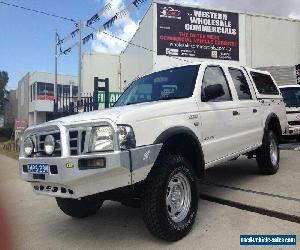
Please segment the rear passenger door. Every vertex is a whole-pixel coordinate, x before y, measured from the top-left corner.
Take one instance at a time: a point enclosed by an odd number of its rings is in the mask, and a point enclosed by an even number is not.
[[[216,65],[212,65],[205,68],[203,75],[201,91],[201,101],[200,105],[202,126],[198,128],[202,134],[202,143],[206,164],[212,164],[216,161],[220,160],[225,157],[232,155],[240,150],[241,146],[238,142],[237,134],[237,122],[236,124],[238,109],[239,107],[237,102],[233,100],[232,90],[231,89],[223,67]],[[219,95],[217,98],[209,99],[209,100],[205,97],[207,88],[213,88],[219,91]]]
[[[228,70],[231,80],[233,84],[235,93],[238,100],[238,114],[236,118],[236,131],[238,135],[240,145],[243,145],[244,149],[252,147],[261,143],[262,133],[263,132],[261,115],[260,114],[261,110],[259,101],[256,98],[255,92],[253,86],[249,82],[250,80],[247,74],[242,68],[236,67],[229,67]]]

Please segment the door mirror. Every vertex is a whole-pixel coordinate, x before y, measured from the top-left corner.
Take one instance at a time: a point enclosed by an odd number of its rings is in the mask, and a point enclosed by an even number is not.
[[[213,100],[222,96],[225,95],[225,92],[223,88],[222,84],[213,84],[215,85],[210,85],[206,87],[202,90],[202,101],[207,102]]]

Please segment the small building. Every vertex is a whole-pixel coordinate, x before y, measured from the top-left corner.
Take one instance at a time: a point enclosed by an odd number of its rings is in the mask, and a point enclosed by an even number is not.
[[[51,119],[51,115],[54,109],[54,89],[55,75],[51,73],[43,72],[28,72],[18,83],[18,88],[17,92],[18,100],[18,113],[17,118],[18,120],[27,121],[28,125],[34,125],[42,123],[47,121]],[[58,74],[57,81],[57,95],[58,99],[65,96],[78,97],[78,78],[74,76]]]

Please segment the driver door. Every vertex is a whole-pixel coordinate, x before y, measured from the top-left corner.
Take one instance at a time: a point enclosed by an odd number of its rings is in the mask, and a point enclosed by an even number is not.
[[[206,67],[203,76],[201,94],[200,112],[202,124],[199,131],[202,135],[202,145],[205,157],[206,164],[211,164],[238,151],[240,147],[236,138],[236,121],[238,114],[238,102],[233,99],[232,90],[227,80],[223,67],[216,65]],[[205,93],[205,90],[210,90],[211,94]],[[209,98],[204,97],[209,94]],[[215,94],[212,90],[215,90]]]

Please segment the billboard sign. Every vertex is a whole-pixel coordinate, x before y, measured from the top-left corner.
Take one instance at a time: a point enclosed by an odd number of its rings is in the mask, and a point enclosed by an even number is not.
[[[239,17],[238,13],[227,12],[212,10],[161,4],[157,4],[157,54],[171,56],[201,58],[209,59],[230,60],[239,61]]]
[[[299,84],[300,86],[300,64],[299,64],[295,66],[296,74],[296,78],[297,84]]]

